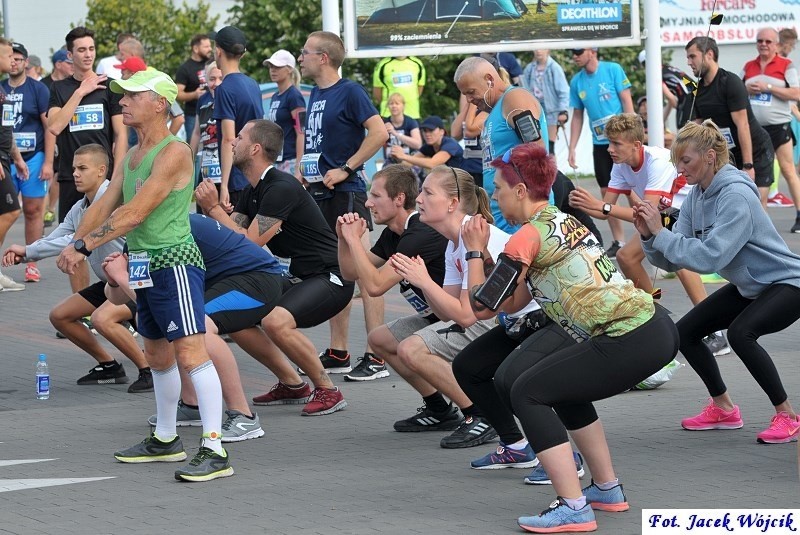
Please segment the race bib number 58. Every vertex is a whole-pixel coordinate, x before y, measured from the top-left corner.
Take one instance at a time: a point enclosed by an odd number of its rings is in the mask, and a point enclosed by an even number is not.
[[[69,123],[70,132],[76,132],[90,130],[99,130],[103,129],[104,123],[104,108],[103,104],[90,104],[78,106]]]

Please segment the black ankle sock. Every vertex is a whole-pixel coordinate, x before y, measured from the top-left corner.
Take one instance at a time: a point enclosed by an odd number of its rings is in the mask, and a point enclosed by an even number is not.
[[[199,406],[197,405],[191,405],[184,402],[182,401],[184,400],[180,400],[183,405],[184,406],[188,408],[193,409],[199,410]]]
[[[147,367],[141,368],[139,368],[139,372],[151,372],[151,369],[148,365]]]
[[[483,416],[478,408],[478,407],[473,404],[468,407],[460,409],[464,417],[470,417],[477,418]]]
[[[366,352],[364,353],[365,357],[366,357],[370,358],[378,362],[382,363],[384,362],[382,358],[371,352]]]
[[[437,391],[433,394],[429,396],[423,397],[426,407],[430,410],[436,413],[441,413],[445,412],[449,409],[450,405],[440,392]]]
[[[349,357],[349,353],[347,349],[341,350],[329,348],[329,353],[338,358],[343,359]]]

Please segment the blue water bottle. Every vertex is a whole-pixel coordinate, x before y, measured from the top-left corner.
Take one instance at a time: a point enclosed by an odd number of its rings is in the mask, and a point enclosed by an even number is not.
[[[49,399],[50,391],[50,377],[45,354],[40,354],[39,357],[36,368],[37,394],[37,399],[44,400]]]

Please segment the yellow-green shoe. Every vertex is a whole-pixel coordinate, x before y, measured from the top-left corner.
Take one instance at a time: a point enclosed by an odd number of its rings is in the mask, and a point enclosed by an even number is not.
[[[119,462],[130,463],[167,462],[176,462],[185,460],[187,457],[180,439],[177,435],[174,439],[168,442],[164,442],[157,438],[153,432],[148,437],[138,444],[124,450],[118,451],[114,455]]]
[[[720,284],[727,283],[727,280],[716,273],[706,274],[701,275],[701,281],[705,284]]]

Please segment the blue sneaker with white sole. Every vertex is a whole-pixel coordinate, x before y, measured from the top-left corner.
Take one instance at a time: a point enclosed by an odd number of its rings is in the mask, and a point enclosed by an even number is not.
[[[543,466],[540,463],[529,475],[524,478],[524,483],[534,485],[551,485],[552,483]],[[580,453],[573,451],[573,456],[577,472],[579,478],[582,478],[586,474],[583,466],[583,459]]]
[[[539,462],[529,444],[523,450],[516,450],[508,447],[501,441],[495,452],[490,453],[482,457],[471,462],[471,468],[480,470],[491,469],[514,468],[529,468],[536,467]]]
[[[519,517],[518,522],[519,526],[526,531],[536,533],[579,532],[594,532],[597,528],[594,512],[588,504],[577,510],[570,508],[562,498],[558,497],[549,507],[537,516]]]

